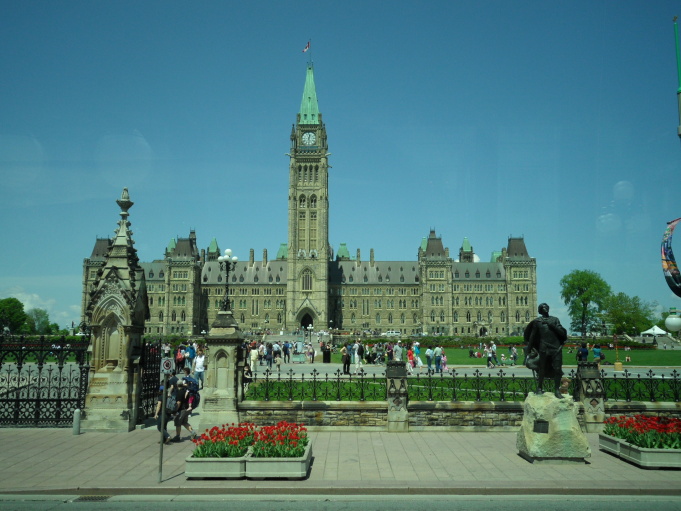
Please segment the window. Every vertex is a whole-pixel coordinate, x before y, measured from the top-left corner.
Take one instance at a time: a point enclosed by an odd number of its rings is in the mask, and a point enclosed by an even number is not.
[[[303,271],[302,276],[302,290],[305,291],[312,291],[312,274],[311,270],[307,269]]]

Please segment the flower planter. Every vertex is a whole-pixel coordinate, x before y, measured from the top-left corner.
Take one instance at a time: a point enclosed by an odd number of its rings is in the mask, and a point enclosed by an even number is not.
[[[249,455],[246,461],[246,477],[253,479],[276,478],[301,479],[307,477],[312,457],[312,445],[310,441],[307,446],[302,456],[295,458],[257,458]]]
[[[244,478],[246,473],[246,460],[250,455],[251,449],[250,447],[244,456],[237,458],[195,458],[192,456],[186,458],[185,475],[188,478],[212,478],[235,479]]]
[[[681,468],[681,449],[653,449],[637,447],[623,440],[601,433],[599,436],[599,446],[600,450],[608,452],[625,460],[644,468]]]

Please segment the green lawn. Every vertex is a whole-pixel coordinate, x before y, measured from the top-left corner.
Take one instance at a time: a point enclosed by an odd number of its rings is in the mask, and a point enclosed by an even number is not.
[[[619,350],[619,358],[623,363],[625,368],[628,366],[668,366],[681,367],[681,349],[636,350],[628,351]],[[482,358],[469,358],[469,349],[449,348],[445,350],[448,361],[448,366],[457,365],[479,366],[486,367],[486,359]],[[563,357],[563,362],[565,366],[576,365],[576,352],[570,353],[564,348]],[[615,350],[604,349],[603,352],[605,354],[607,362],[612,363],[615,361]],[[331,361],[334,363],[341,363],[341,357],[340,353],[332,353]],[[508,355],[508,349],[504,347],[498,348],[497,356],[499,360],[502,354]],[[424,353],[426,348],[422,347],[421,358],[424,364],[426,361]],[[625,356],[631,357],[631,362],[625,362]],[[523,358],[520,352],[518,362],[521,363]]]

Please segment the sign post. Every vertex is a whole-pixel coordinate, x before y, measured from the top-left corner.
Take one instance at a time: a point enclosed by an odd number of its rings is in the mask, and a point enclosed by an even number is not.
[[[165,442],[166,420],[166,407],[168,392],[168,376],[172,373],[173,360],[170,358],[163,358],[161,362],[161,370],[163,374],[163,389],[162,393],[160,414],[158,418],[158,421],[160,433],[160,440],[158,478],[158,483],[162,483],[162,474],[163,450]]]

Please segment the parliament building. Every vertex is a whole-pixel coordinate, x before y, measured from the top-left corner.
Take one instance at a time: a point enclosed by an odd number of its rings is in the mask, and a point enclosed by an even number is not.
[[[529,256],[523,237],[509,237],[506,245],[483,262],[475,253],[469,240],[465,237],[454,258],[433,229],[421,240],[416,260],[375,261],[373,248],[364,259],[358,249],[353,257],[344,242],[335,250],[329,245],[330,194],[327,132],[317,102],[313,65],[308,62],[301,106],[290,135],[288,209],[288,243],[281,244],[275,257],[270,259],[266,248],[258,262],[251,248],[248,260],[238,261],[229,276],[229,291],[233,314],[243,331],[289,331],[312,327],[315,331],[331,329],[373,332],[398,331],[403,335],[436,334],[459,336],[497,336],[518,335],[537,313],[536,260]],[[146,335],[198,335],[209,330],[224,297],[226,276],[218,261],[220,247],[214,238],[206,249],[199,249],[195,232],[191,231],[187,238],[171,239],[162,259],[139,263],[144,270],[150,317],[145,326]],[[112,243],[108,238],[97,238],[90,257],[83,262],[82,320],[86,319],[89,294]]]

